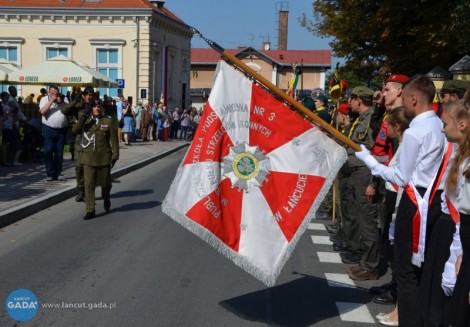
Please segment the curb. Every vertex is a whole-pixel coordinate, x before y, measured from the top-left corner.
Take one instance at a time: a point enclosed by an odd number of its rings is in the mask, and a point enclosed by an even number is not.
[[[66,200],[76,195],[76,188],[75,184],[59,191],[55,191],[42,197],[33,200],[29,202],[7,210],[0,213],[0,228],[5,227],[25,218],[37,212],[48,208],[58,203]],[[117,178],[123,176],[141,168],[161,158],[169,155],[189,145],[191,143],[185,143],[175,146],[175,147],[161,152],[139,162],[132,163],[111,173],[112,178]]]

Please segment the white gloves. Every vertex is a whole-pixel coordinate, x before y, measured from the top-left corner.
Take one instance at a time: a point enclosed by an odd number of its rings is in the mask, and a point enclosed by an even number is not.
[[[366,166],[372,170],[375,165],[379,164],[377,160],[372,156],[367,148],[362,144],[359,146],[361,147],[361,151],[359,152],[355,152],[355,156],[360,160],[364,162]]]
[[[369,155],[370,157],[370,153],[368,149],[362,144],[360,144],[361,150],[363,150],[359,152],[355,152],[355,156],[359,159],[364,162]]]

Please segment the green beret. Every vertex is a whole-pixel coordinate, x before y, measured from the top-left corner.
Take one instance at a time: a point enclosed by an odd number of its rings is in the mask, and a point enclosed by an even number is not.
[[[354,88],[353,88],[350,95],[359,97],[363,99],[372,101],[373,96],[374,94],[374,90],[364,86],[358,86]]]
[[[319,96],[315,98],[317,99],[314,100],[318,100],[322,101],[325,105],[328,103],[328,98],[326,96],[322,95]]]

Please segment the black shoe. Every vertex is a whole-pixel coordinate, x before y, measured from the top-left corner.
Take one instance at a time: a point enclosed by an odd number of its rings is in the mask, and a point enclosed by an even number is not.
[[[95,218],[95,211],[91,211],[93,212],[87,212],[85,216],[82,218],[85,220],[89,220]]]
[[[356,254],[349,252],[348,251],[344,257],[341,257],[341,261],[346,264],[356,264],[360,263],[362,257],[357,254]]]
[[[396,302],[396,300],[389,291],[386,292],[382,294],[378,295],[377,295],[373,297],[373,302],[377,303],[378,304],[395,304]]]
[[[373,295],[379,295],[390,291],[392,287],[392,283],[390,282],[379,286],[372,287],[369,289],[369,293]]]
[[[330,236],[329,239],[331,241],[334,243],[338,243],[343,241],[342,240],[341,236],[337,234],[334,234]]]
[[[339,226],[334,224],[330,225],[326,225],[325,227],[327,231],[331,234],[336,234],[338,232],[339,228]]]
[[[321,212],[317,212],[315,215],[317,220],[331,220],[331,218],[328,214]]]
[[[333,243],[333,250],[336,252],[343,252],[348,251],[348,247],[346,246],[341,243]]]
[[[78,193],[75,199],[76,202],[83,202],[84,200],[85,193],[83,188],[78,188]]]
[[[105,199],[104,202],[104,208],[107,214],[108,213],[109,213],[111,205],[111,203],[110,199]]]

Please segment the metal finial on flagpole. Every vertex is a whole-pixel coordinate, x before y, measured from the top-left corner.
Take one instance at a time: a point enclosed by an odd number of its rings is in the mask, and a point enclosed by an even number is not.
[[[213,49],[222,55],[234,65],[255,79],[265,87],[273,92],[282,99],[315,122],[315,123],[344,144],[350,147],[357,152],[363,151],[362,150],[359,145],[352,141],[321,118],[315,114],[281,90],[264,77],[255,71],[235,56],[216,43],[204,37],[198,30],[193,27],[190,27],[193,33],[201,38],[208,43],[211,47]]]

